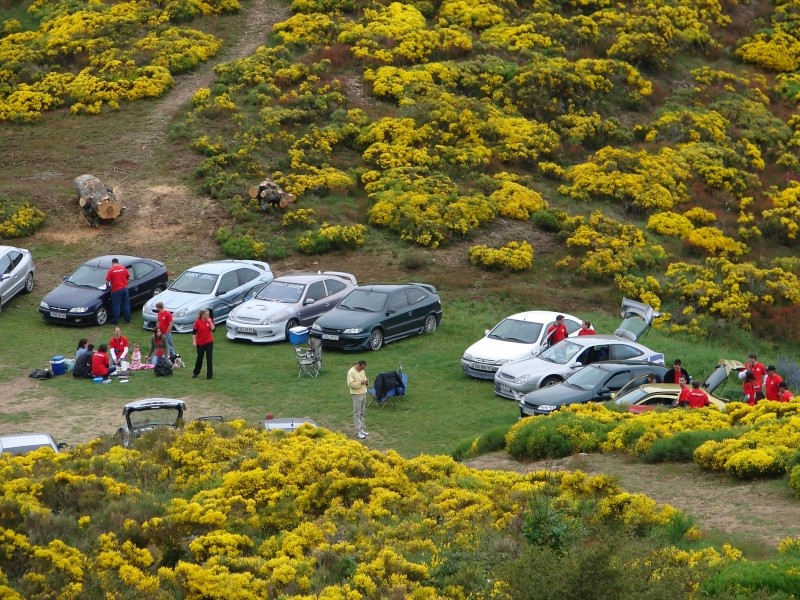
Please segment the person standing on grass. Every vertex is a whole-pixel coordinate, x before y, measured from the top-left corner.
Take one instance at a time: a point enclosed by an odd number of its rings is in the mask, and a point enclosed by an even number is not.
[[[691,380],[688,371],[682,367],[682,361],[676,358],[673,362],[673,368],[666,372],[663,378],[663,382],[674,384],[679,383],[680,378],[683,378],[687,383]]]
[[[762,363],[758,362],[756,353],[752,353],[748,355],[748,359],[745,365],[745,369],[739,373],[739,377],[741,380],[745,380],[748,373],[750,373],[754,376],[754,380],[752,384],[754,387],[756,396],[760,396],[755,400],[765,399],[764,389],[763,388],[767,373],[766,367]]]
[[[107,272],[106,276],[106,280],[110,285],[112,301],[112,323],[117,326],[121,313],[124,318],[126,324],[130,324],[131,319],[128,284],[131,275],[125,266],[119,264],[118,258],[112,258],[112,265]]]
[[[365,370],[367,364],[365,360],[360,360],[354,366],[350,368],[347,374],[347,382],[353,406],[353,417],[356,436],[360,439],[366,438],[369,434],[364,429],[364,416],[366,404],[366,396],[368,389],[368,381]]]
[[[565,339],[568,337],[568,331],[564,322],[565,317],[562,315],[557,315],[555,322],[548,327],[545,345],[552,346]]]
[[[173,317],[171,312],[165,309],[163,302],[160,301],[155,304],[157,311],[157,327],[161,332],[162,336],[164,337],[168,347],[169,357],[171,361],[176,354],[172,339],[173,321]]]
[[[761,389],[761,385],[757,385],[756,377],[752,371],[746,370],[743,382],[743,401],[749,405],[754,406],[759,399],[758,395]]]
[[[213,336],[212,332],[216,329],[214,323],[207,309],[201,309],[193,325],[192,336],[192,341],[197,351],[197,357],[193,373],[192,378],[197,378],[202,368],[204,357],[206,362],[207,379],[213,379]]]
[[[766,399],[775,401],[779,400],[780,391],[778,386],[783,382],[783,378],[777,373],[775,366],[769,365],[767,369],[764,387],[765,395]]]

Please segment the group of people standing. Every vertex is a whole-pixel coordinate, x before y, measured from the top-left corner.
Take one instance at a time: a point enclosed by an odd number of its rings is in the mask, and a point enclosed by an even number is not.
[[[569,333],[565,323],[565,316],[558,314],[554,322],[549,326],[546,332],[545,345],[552,346],[567,338]],[[581,336],[586,335],[592,335],[597,334],[589,320],[583,320],[577,335]]]

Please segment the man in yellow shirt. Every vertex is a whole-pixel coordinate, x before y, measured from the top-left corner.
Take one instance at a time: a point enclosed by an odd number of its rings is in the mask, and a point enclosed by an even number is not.
[[[365,370],[367,362],[363,360],[359,360],[354,366],[350,368],[347,374],[347,382],[352,400],[353,404],[353,417],[356,434],[359,439],[363,439],[367,437],[368,433],[363,429],[364,423],[364,415],[366,403],[366,396],[368,389],[368,381]]]

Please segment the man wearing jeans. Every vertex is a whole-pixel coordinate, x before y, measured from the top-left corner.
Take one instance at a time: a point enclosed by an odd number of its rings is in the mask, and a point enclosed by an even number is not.
[[[359,439],[365,439],[369,434],[363,429],[364,423],[364,417],[368,380],[365,373],[366,361],[360,360],[347,372],[347,381],[353,405],[353,417],[356,434]]]
[[[163,302],[159,301],[156,303],[157,317],[158,320],[157,325],[165,339],[167,344],[170,361],[176,356],[172,336],[173,322],[172,312],[165,310]]]
[[[116,326],[118,323],[121,312],[126,323],[130,324],[131,320],[128,285],[130,274],[126,267],[120,265],[118,258],[113,258],[111,268],[107,271],[106,280],[110,285],[111,289],[112,305],[112,323]]]

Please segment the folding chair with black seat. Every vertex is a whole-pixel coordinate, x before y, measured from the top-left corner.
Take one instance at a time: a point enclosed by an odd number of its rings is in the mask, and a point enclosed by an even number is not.
[[[313,348],[304,346],[296,346],[295,349],[298,367],[298,378],[304,376],[317,377],[321,370],[321,352],[319,357]]]
[[[377,375],[374,381],[374,386],[368,390],[371,396],[370,404],[376,403],[380,408],[385,405],[393,398],[399,398],[405,396],[407,390],[408,376],[403,370],[402,366],[396,371],[382,372]]]

